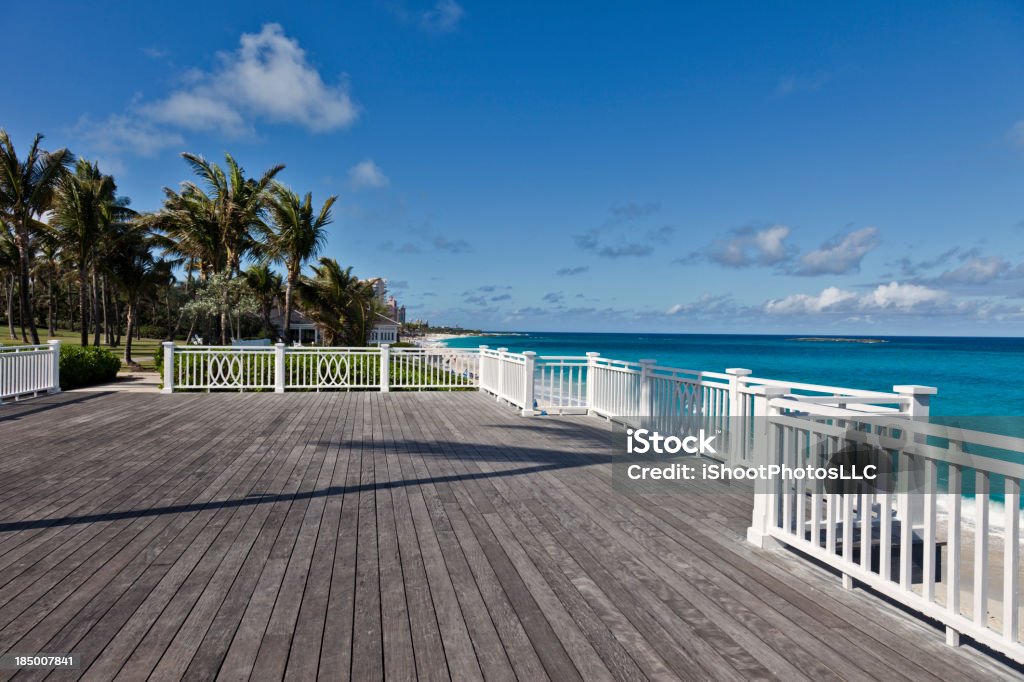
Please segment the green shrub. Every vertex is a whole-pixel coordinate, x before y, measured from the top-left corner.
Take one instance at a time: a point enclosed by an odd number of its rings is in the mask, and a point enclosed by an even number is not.
[[[75,346],[62,344],[60,351],[60,382],[62,391],[113,381],[116,377],[121,365],[120,361],[114,353],[104,348]]]
[[[157,339],[161,340],[165,338],[167,334],[167,329],[165,325],[149,324],[144,324],[139,326],[139,333],[142,338],[151,339]]]

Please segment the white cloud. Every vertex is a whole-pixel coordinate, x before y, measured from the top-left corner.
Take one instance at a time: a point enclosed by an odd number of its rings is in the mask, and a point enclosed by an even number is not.
[[[74,132],[93,150],[102,154],[115,156],[127,152],[147,157],[151,157],[166,148],[182,146],[184,140],[180,134],[160,128],[147,121],[129,115],[117,114],[109,116],[105,121],[95,121],[83,116],[74,127]]]
[[[820,313],[833,311],[847,306],[858,297],[856,293],[834,287],[828,287],[817,295],[799,294],[794,294],[782,299],[768,301],[765,305],[765,311],[772,314]]]
[[[454,0],[439,0],[431,9],[420,13],[419,18],[420,27],[427,32],[436,33],[449,33],[456,29],[465,12],[462,6]]]
[[[834,287],[829,287],[816,294],[794,294],[781,299],[768,301],[764,306],[765,313],[785,315],[800,314],[838,313],[857,311],[866,313],[887,311],[903,313],[933,311],[943,308],[948,300],[948,294],[943,291],[912,283],[900,283],[895,281],[888,284],[880,285],[870,292],[859,296],[855,292]],[[949,308],[946,312],[953,312],[953,308]]]
[[[866,227],[835,238],[822,245],[819,249],[806,253],[800,258],[798,267],[792,273],[797,275],[812,276],[827,274],[838,275],[859,272],[862,258],[878,245],[878,230],[874,227]]]
[[[349,182],[353,189],[383,188],[389,185],[389,179],[372,159],[367,159],[360,162],[348,170]]]
[[[1013,273],[1013,267],[1007,260],[1000,256],[991,256],[985,257],[977,256],[966,259],[963,264],[954,269],[943,272],[936,278],[937,282],[952,284],[986,284]]]
[[[707,249],[706,254],[708,259],[725,266],[737,268],[759,265],[768,266],[780,264],[792,256],[793,250],[784,242],[790,233],[790,227],[776,224],[759,230],[752,227],[745,227],[732,230],[727,236],[712,243]]]
[[[217,130],[234,135],[251,132],[251,127],[233,106],[210,93],[204,92],[205,88],[198,88],[194,91],[184,91],[174,93],[158,103],[143,105],[140,110],[151,120],[196,131]]]
[[[902,311],[907,311],[926,306],[932,306],[943,301],[948,297],[945,292],[921,285],[906,283],[894,282],[884,285],[880,285],[872,292],[864,296],[860,302],[860,308],[865,309],[875,308],[880,309],[896,309]]]
[[[350,96],[347,84],[343,81],[333,85],[326,84],[317,70],[308,60],[306,53],[295,39],[289,38],[279,23],[264,24],[259,34],[242,34],[239,47],[235,52],[218,54],[218,66],[209,72],[191,71],[188,86],[173,93],[165,99],[142,106],[139,110],[151,120],[192,130],[215,130],[236,136],[250,131],[252,118],[299,125],[313,132],[325,132],[350,126],[358,116],[358,109]]]
[[[268,23],[257,33],[241,35],[238,50],[217,54],[217,65],[211,70],[189,69],[180,76],[178,87],[165,97],[154,101],[133,100],[124,112],[96,121],[83,116],[72,130],[90,147],[88,151],[104,155],[116,162],[116,156],[125,153],[152,156],[165,149],[186,144],[181,131],[214,131],[227,136],[252,135],[257,121],[298,125],[312,132],[325,132],[348,127],[358,118],[359,112],[349,93],[348,84],[341,78],[333,85],[325,82],[297,41],[287,36],[280,24]],[[146,48],[144,52],[155,59],[167,56],[160,48]]]

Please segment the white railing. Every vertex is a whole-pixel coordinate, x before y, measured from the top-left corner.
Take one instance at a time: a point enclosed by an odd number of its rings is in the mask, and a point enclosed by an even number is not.
[[[381,350],[373,348],[295,347],[284,349],[285,376],[284,381],[285,388],[321,390],[340,389],[368,389],[380,387]]]
[[[592,352],[588,357],[588,369],[587,404],[591,412],[607,418],[623,417],[628,418],[641,415],[642,373],[640,363],[620,361],[603,358]]]
[[[243,346],[180,346],[164,342],[163,392],[168,393],[177,390],[272,390],[279,393],[288,390],[336,390],[451,389],[474,388],[478,387],[480,356],[476,350],[409,348],[392,348],[386,344],[376,347],[288,347],[282,343],[267,347]]]
[[[520,354],[508,352],[507,348],[492,349],[482,345],[479,349],[479,388],[512,405],[521,408],[525,415],[534,414],[533,380],[536,357],[534,353],[530,352]]]
[[[587,357],[567,356],[540,356],[536,358],[534,380],[534,397],[537,410],[553,414],[586,413],[588,409],[586,391],[588,366]]]
[[[175,347],[169,343],[172,350],[169,360],[167,352],[168,344],[165,345],[164,387],[183,390],[234,390],[275,389],[276,365],[275,349],[271,347],[241,346],[191,346]]]
[[[961,633],[1022,663],[1024,654],[1020,633],[1020,498],[1024,469],[1024,439],[951,427],[896,415],[881,418],[792,396],[770,398],[761,455],[766,463],[792,467],[823,466],[833,454],[856,446],[873,448],[894,460],[894,487],[829,490],[815,482],[775,480],[759,489],[750,539],[765,547],[765,538],[790,546],[840,571],[847,589],[857,581],[947,626],[947,643],[957,645]],[[991,497],[1002,492],[1002,505]],[[965,488],[972,488],[973,497],[965,497]],[[971,454],[985,448],[988,455]]]
[[[44,345],[12,346],[0,346],[0,404],[6,399],[18,399],[36,396],[42,393],[60,393],[59,361],[60,355],[60,340],[53,340]]]
[[[466,350],[442,348],[391,348],[390,353],[390,386],[394,388],[424,389],[429,388],[471,388],[477,386],[480,369],[480,354],[474,350]]]

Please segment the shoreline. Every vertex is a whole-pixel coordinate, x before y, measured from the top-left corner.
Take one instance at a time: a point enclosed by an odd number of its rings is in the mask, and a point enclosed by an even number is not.
[[[440,347],[446,347],[448,341],[452,339],[467,337],[478,336],[478,334],[463,334],[441,333],[432,333],[410,339],[411,342],[418,346],[427,348]]]

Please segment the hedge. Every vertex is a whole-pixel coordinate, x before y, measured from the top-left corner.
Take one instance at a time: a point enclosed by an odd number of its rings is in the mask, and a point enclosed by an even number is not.
[[[109,350],[104,348],[75,346],[62,344],[60,351],[60,384],[62,390],[66,390],[105,383],[115,380],[121,364],[117,356]]]

